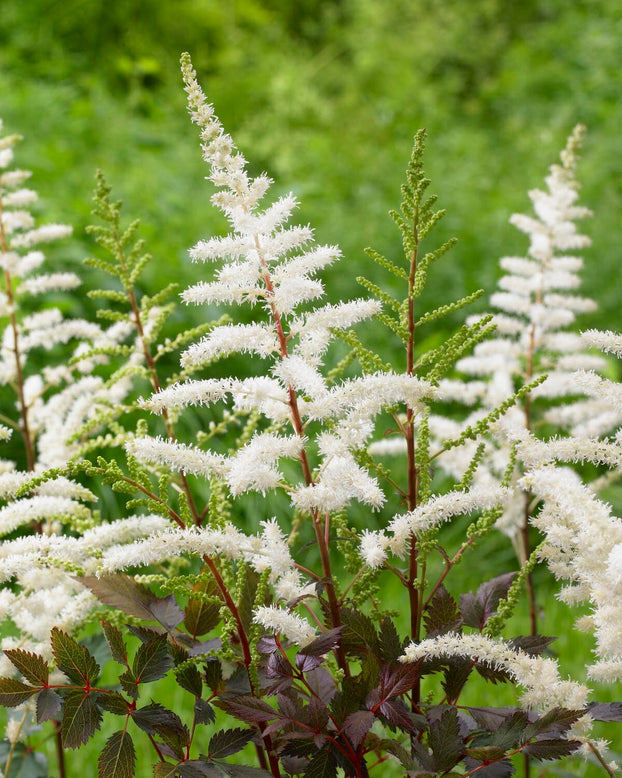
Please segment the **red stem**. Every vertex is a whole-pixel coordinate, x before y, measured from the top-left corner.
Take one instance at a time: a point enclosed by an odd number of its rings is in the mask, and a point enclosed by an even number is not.
[[[413,239],[414,247],[411,253],[408,284],[408,314],[407,318],[408,330],[406,374],[410,376],[414,373],[415,320],[414,313],[414,301],[413,297],[417,267],[419,242],[418,229],[419,212],[417,205],[413,218]],[[420,594],[416,584],[418,575],[418,550],[416,537],[413,532],[410,539],[410,543],[407,588],[409,598],[411,635],[413,642],[418,642],[420,638],[420,629],[422,613],[420,607]],[[407,408],[406,417],[406,423],[404,431],[406,440],[408,476],[407,503],[408,511],[416,509],[418,497],[418,473],[416,463],[415,432],[414,427],[414,412],[411,408]],[[413,709],[419,705],[420,697],[420,684],[418,680],[413,689],[412,698]]]
[[[311,512],[313,525],[320,556],[325,585],[331,616],[332,626],[337,627],[341,625],[340,606],[332,576],[329,548],[329,541],[330,517],[328,513],[324,516],[324,524],[318,510],[313,508]],[[268,294],[268,300],[279,343],[281,357],[284,359],[288,357],[287,337],[285,335],[280,314],[273,301],[274,289],[267,264],[263,258],[257,237],[255,243],[260,259],[265,287]],[[292,425],[297,436],[302,439],[304,435],[304,425],[300,414],[295,388],[288,386],[288,402],[290,409]],[[303,444],[299,456],[306,486],[312,486],[314,482],[307,452]],[[336,646],[335,653],[338,664],[341,670],[349,677],[350,671],[345,654],[341,646]]]
[[[61,730],[61,722],[55,719],[53,722],[54,727],[55,745],[58,769],[59,771],[59,778],[66,778],[66,772],[64,752]]]
[[[252,658],[249,641],[237,607],[230,594],[214,562],[209,556],[206,555],[202,558],[212,574],[230,612],[235,620],[243,656],[243,662],[247,672],[252,695],[256,696],[250,669]],[[262,721],[257,724],[265,743],[265,749],[267,753],[271,772],[276,778],[280,778],[280,771],[278,759],[274,753],[270,736],[262,734],[266,726]],[[261,765],[265,770],[265,759]]]

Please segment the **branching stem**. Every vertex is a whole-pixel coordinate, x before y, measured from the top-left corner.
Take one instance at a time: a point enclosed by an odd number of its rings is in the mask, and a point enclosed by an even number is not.
[[[341,626],[340,606],[333,579],[331,567],[329,547],[329,538],[330,516],[327,512],[323,518],[317,509],[312,509],[311,513],[313,525],[321,561],[323,575],[331,616],[333,627]],[[264,258],[258,237],[255,235],[255,246],[259,257],[270,310],[276,330],[279,343],[281,358],[285,359],[289,356],[287,341],[280,314],[274,302],[274,288],[268,266]],[[304,441],[304,426],[298,405],[297,396],[294,387],[288,385],[288,400],[292,425],[297,436]],[[304,445],[302,443],[299,457],[306,486],[312,486],[314,481],[308,455]],[[340,669],[348,676],[351,674],[342,646],[337,646],[335,652]]]
[[[252,656],[248,637],[238,609],[215,563],[209,556],[205,555],[203,559],[215,581],[228,609],[236,622],[236,627],[242,651],[243,661],[247,674],[252,695],[257,696],[254,686],[251,670]],[[270,735],[262,735],[266,724],[259,721],[258,726],[264,740],[271,771],[275,778],[280,778],[278,759],[273,751]]]
[[[137,301],[133,285],[123,283],[132,312],[133,319],[136,328],[154,392],[159,393],[162,388],[161,384],[149,342],[145,334],[140,308]],[[197,507],[185,473],[180,470],[178,476],[195,524],[202,524],[202,514]],[[118,231],[118,224],[113,226],[113,234],[116,245],[119,262],[125,276],[127,272],[127,263],[121,237]],[[171,442],[176,442],[176,436],[168,415],[166,408],[162,408],[161,413],[167,436]]]

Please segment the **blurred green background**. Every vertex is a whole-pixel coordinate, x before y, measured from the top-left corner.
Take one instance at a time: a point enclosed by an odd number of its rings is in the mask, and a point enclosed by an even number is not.
[[[579,170],[583,203],[594,210],[594,218],[583,226],[594,242],[585,255],[584,293],[599,301],[599,312],[581,320],[580,325],[621,329],[618,275],[622,190],[621,103],[622,0],[189,0],[0,0],[0,114],[7,130],[26,136],[17,162],[33,171],[43,219],[72,222],[76,234],[59,255],[61,262],[74,263],[94,251],[83,227],[89,222],[95,168],[101,167],[132,218],[140,217],[154,260],[148,280],[151,292],[173,279],[188,284],[197,281],[201,269],[188,263],[186,250],[198,240],[227,230],[223,217],[212,210],[196,133],[187,116],[178,65],[180,51],[190,51],[207,95],[256,172],[268,171],[280,192],[293,190],[301,200],[300,221],[312,223],[321,242],[339,243],[346,258],[325,277],[333,297],[358,295],[354,277],[375,271],[362,251],[368,244],[398,259],[402,242],[386,212],[396,205],[414,132],[423,125],[429,131],[427,169],[447,215],[437,231],[436,242],[457,235],[459,245],[434,268],[427,297],[436,306],[483,286],[490,293],[499,274],[498,258],[526,252],[526,238],[507,223],[511,213],[530,209],[527,190],[539,186],[576,122],[587,124],[588,136]],[[559,647],[580,647],[563,669],[580,677],[592,643],[590,636],[576,636],[568,608],[552,608],[545,632],[560,635]],[[86,749],[72,757],[71,766],[94,762],[97,751]],[[464,565],[465,585],[477,585],[480,569]],[[495,686],[489,704],[504,704],[512,699]],[[597,775],[578,765],[565,775]],[[598,692],[599,699],[615,699],[617,689]],[[564,775],[553,766],[537,775]],[[622,740],[617,727],[606,734]]]
[[[580,171],[583,202],[594,210],[594,219],[585,225],[595,244],[586,254],[585,292],[598,299],[601,311],[581,324],[619,327],[617,270],[622,179],[620,78],[622,26],[622,0],[324,0],[3,0],[0,33],[0,112],[7,129],[27,136],[18,160],[35,171],[34,184],[44,198],[45,217],[69,221],[76,227],[75,259],[92,251],[81,230],[88,221],[94,169],[101,166],[132,216],[143,218],[158,284],[167,278],[197,279],[185,253],[196,240],[225,229],[224,220],[210,208],[196,132],[187,118],[178,67],[179,52],[190,50],[206,93],[256,171],[266,170],[283,190],[293,189],[302,201],[300,220],[315,225],[320,241],[340,243],[346,258],[330,280],[335,294],[356,294],[351,278],[370,267],[361,250],[368,244],[397,256],[400,237],[385,213],[398,202],[400,186],[414,131],[424,125],[429,131],[427,169],[447,214],[437,239],[456,234],[460,244],[434,272],[430,296],[449,300],[481,286],[490,291],[498,274],[498,257],[526,251],[525,238],[507,223],[511,212],[528,210],[527,190],[539,185],[575,123],[584,122],[589,132]]]

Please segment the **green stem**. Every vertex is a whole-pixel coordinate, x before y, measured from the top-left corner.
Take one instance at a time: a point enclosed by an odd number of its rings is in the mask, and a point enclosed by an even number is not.
[[[599,750],[592,741],[588,741],[588,746],[598,761],[606,772],[611,778],[615,778],[616,772],[609,767]]]
[[[25,711],[21,721],[20,721],[17,733],[15,739],[11,742],[9,751],[6,762],[4,768],[4,774],[9,777],[9,772],[13,757],[14,751],[23,727],[26,721],[30,711]]]

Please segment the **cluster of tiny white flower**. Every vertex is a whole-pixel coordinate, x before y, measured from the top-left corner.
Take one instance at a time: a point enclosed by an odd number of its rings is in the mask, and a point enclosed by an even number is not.
[[[379,567],[386,559],[389,552],[402,558],[406,550],[406,545],[411,536],[420,534],[457,516],[462,516],[477,511],[489,510],[502,504],[507,497],[508,490],[497,485],[484,488],[476,488],[469,490],[457,490],[434,496],[408,513],[395,516],[386,528],[391,535],[383,531],[371,532],[364,529],[361,539],[361,556],[371,568]]]
[[[375,478],[357,463],[354,453],[372,435],[374,417],[386,406],[399,401],[418,411],[422,399],[432,393],[431,385],[414,377],[387,374],[362,376],[330,387],[319,369],[333,330],[344,330],[380,310],[377,301],[359,300],[300,312],[300,306],[323,295],[322,283],[313,276],[341,256],[335,246],[310,246],[313,234],[309,227],[285,226],[297,204],[292,194],[280,198],[262,212],[257,209],[271,182],[266,176],[249,177],[245,161],[207,102],[188,61],[183,69],[191,116],[200,127],[204,160],[210,165],[210,179],[219,189],[211,201],[226,214],[233,228],[229,236],[200,242],[190,251],[193,261],[224,261],[213,281],[199,283],[182,294],[184,301],[195,303],[261,301],[267,314],[265,322],[219,326],[185,351],[181,360],[184,367],[198,368],[215,358],[236,353],[250,353],[271,361],[268,378],[188,380],[167,388],[145,400],[143,405],[156,413],[196,405],[207,405],[231,396],[234,407],[260,412],[271,422],[291,421],[294,436],[284,436],[272,432],[258,433],[232,456],[218,455],[169,441],[144,438],[130,442],[127,449],[142,462],[170,465],[191,473],[224,477],[234,495],[253,490],[263,493],[287,483],[278,460],[306,458],[304,429],[308,421],[330,422],[330,428],[314,440],[322,461],[314,478],[307,470],[305,484],[290,486],[292,503],[304,511],[338,511],[354,499],[378,508],[385,498]]]
[[[11,619],[19,634],[1,639],[0,648],[20,647],[50,656],[50,629],[55,626],[70,630],[82,624],[97,600],[71,575],[76,571],[96,572],[98,556],[104,548],[150,534],[166,524],[162,518],[130,518],[84,530],[93,524],[92,502],[97,498],[87,489],[66,477],[54,477],[23,493],[18,491],[48,467],[62,467],[74,456],[81,443],[74,438],[86,422],[101,411],[123,401],[132,383],[125,377],[109,382],[91,373],[96,362],[106,362],[106,356],[88,357],[89,353],[123,342],[134,331],[130,322],[117,322],[107,329],[83,319],[66,319],[58,308],[47,308],[25,315],[23,300],[53,292],[74,292],[82,282],[74,272],[39,273],[46,257],[38,247],[70,235],[72,230],[69,226],[49,224],[37,227],[27,208],[37,200],[37,193],[22,186],[31,174],[24,170],[10,169],[18,136],[12,135],[0,138],[0,266],[4,282],[0,297],[0,316],[8,320],[0,341],[0,384],[15,390],[18,421],[7,418],[0,430],[0,439],[8,440],[15,431],[22,436],[26,469],[19,469],[16,461],[0,459],[0,581],[14,585],[1,591],[1,618]],[[44,367],[40,373],[33,372],[33,365],[41,362],[36,350],[50,351],[64,345],[64,363]],[[34,528],[35,534],[7,540],[9,534]],[[78,539],[63,534],[63,525],[82,531]],[[144,359],[137,343],[128,358],[132,361]],[[3,656],[1,674],[13,673]]]
[[[622,580],[622,519],[614,515],[610,505],[595,496],[596,487],[611,480],[605,477],[584,485],[575,472],[559,465],[565,462],[588,462],[609,467],[614,478],[618,478],[622,465],[622,433],[619,425],[622,418],[622,397],[619,384],[588,371],[579,371],[574,375],[577,385],[591,384],[590,402],[597,407],[603,430],[614,434],[606,438],[581,437],[579,429],[572,438],[541,442],[529,437],[523,443],[525,460],[531,467],[521,481],[521,485],[541,500],[544,506],[532,521],[544,535],[546,542],[541,554],[556,577],[568,582],[559,595],[562,600],[572,605],[583,602],[591,604],[591,614],[578,620],[578,626],[595,634],[597,660],[588,670],[590,677],[602,681],[616,681],[622,678],[622,654],[620,647],[622,636],[622,610],[619,605]],[[586,345],[600,348],[606,352],[622,357],[622,336],[609,332],[588,331],[582,336]]]
[[[296,569],[285,538],[275,520],[262,522],[262,532],[257,535],[246,535],[230,523],[219,529],[193,527],[185,529],[168,526],[165,521],[147,524],[134,537],[146,536],[131,543],[121,535],[118,543],[110,542],[102,552],[97,563],[97,572],[111,573],[131,567],[152,565],[179,556],[207,556],[248,562],[259,574],[269,569],[269,581],[277,598],[286,602],[292,601],[307,593],[308,587]]]
[[[473,356],[460,360],[456,367],[464,373],[485,379],[475,381],[475,391],[481,391],[480,408],[465,423],[470,423],[511,396],[517,388],[527,386],[535,377],[546,376],[521,402],[509,411],[497,425],[495,438],[476,475],[476,479],[498,479],[507,467],[513,442],[534,425],[535,416],[566,431],[571,418],[577,422],[594,418],[593,407],[579,396],[574,372],[579,369],[602,370],[605,364],[602,358],[586,353],[579,334],[564,330],[574,323],[577,314],[595,310],[594,301],[575,295],[581,283],[579,272],[583,266],[583,260],[566,252],[589,247],[590,239],[577,231],[575,221],[592,215],[588,209],[576,204],[579,186],[575,178],[577,152],[585,129],[577,125],[561,155],[561,164],[552,165],[546,179],[547,191],[536,189],[529,193],[535,212],[535,217],[518,214],[512,216],[511,223],[529,236],[530,244],[527,257],[505,257],[500,264],[505,273],[499,281],[500,290],[491,296],[490,303],[502,312],[494,315],[498,336],[476,346]],[[524,527],[525,512],[519,500],[512,500],[497,525],[515,541]],[[444,463],[452,470],[465,469],[474,452],[473,447],[466,447],[461,451],[450,452]],[[460,401],[462,389],[459,383],[447,391],[448,398]],[[540,410],[545,399],[555,400],[554,406]]]
[[[448,657],[463,657],[487,664],[510,674],[523,689],[523,703],[529,708],[545,710],[558,706],[576,710],[584,709],[587,703],[588,688],[571,680],[563,680],[559,675],[557,663],[554,659],[532,656],[501,641],[492,639],[480,634],[456,635],[451,633],[408,645],[400,661],[407,662],[415,662],[421,659],[430,659]]]

